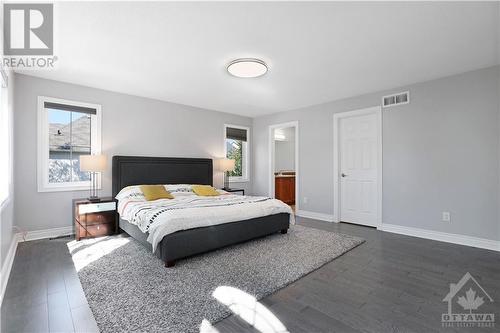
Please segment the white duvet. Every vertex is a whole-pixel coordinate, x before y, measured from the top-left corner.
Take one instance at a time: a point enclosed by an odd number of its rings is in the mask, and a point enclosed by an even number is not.
[[[290,223],[294,223],[293,213],[290,207],[279,200],[265,197],[245,196],[230,194],[224,191],[220,191],[221,195],[210,197],[199,196],[192,192],[190,185],[166,185],[167,189],[173,194],[174,199],[163,199],[152,201],[146,201],[138,186],[132,186],[125,188],[117,195],[118,202],[118,211],[121,218],[133,224],[137,225],[142,232],[149,232],[148,241],[153,245],[153,252],[164,236],[178,231],[239,221],[281,213],[290,213]]]

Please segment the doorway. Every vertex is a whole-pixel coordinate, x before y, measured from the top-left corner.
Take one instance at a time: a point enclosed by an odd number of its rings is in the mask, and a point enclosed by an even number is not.
[[[298,121],[273,125],[269,126],[269,150],[270,154],[269,183],[269,196],[281,200],[290,206],[294,212],[298,210],[298,176],[299,178],[298,161],[299,154],[298,147]]]
[[[382,135],[381,106],[334,114],[334,222],[346,222],[377,227],[381,227],[382,215]]]

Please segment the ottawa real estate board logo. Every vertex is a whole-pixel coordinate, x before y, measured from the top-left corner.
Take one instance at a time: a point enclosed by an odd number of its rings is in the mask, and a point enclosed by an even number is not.
[[[2,66],[6,68],[29,70],[30,69],[53,69],[57,58],[54,54],[54,28],[53,19],[54,17],[53,4],[49,3],[3,3],[3,22],[4,36]]]
[[[490,313],[486,311],[493,301],[491,297],[468,271],[457,284],[451,283],[449,292],[442,301],[448,303],[448,312],[442,314],[442,327],[475,327],[482,328],[495,327],[495,318],[494,313]]]

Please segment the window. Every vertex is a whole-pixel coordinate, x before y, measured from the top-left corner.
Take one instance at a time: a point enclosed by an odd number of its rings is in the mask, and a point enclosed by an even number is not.
[[[90,174],[80,171],[79,160],[81,155],[99,154],[101,149],[100,128],[100,105],[77,102],[44,97],[39,97],[38,106],[38,192],[54,191],[87,190],[90,185]]]
[[[11,163],[12,159],[11,148],[11,134],[12,136],[11,128],[12,126],[9,108],[7,101],[8,97],[8,90],[6,87],[6,77],[4,77],[3,69],[0,69],[2,72],[2,80],[3,78],[2,87],[0,93],[0,205],[2,205],[8,198],[10,194],[11,178]]]
[[[225,145],[226,157],[235,160],[235,170],[229,173],[230,179],[231,182],[245,181],[249,181],[249,128],[235,125],[225,125]]]

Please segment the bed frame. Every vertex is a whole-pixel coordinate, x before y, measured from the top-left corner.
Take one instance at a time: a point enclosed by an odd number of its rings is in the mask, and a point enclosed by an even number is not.
[[[174,266],[176,260],[271,234],[277,232],[286,233],[289,227],[289,214],[281,213],[252,219],[180,231],[165,236],[158,245],[155,254],[165,262],[165,268]],[[112,163],[112,188],[113,198],[123,188],[130,185],[151,184],[192,184],[213,185],[213,167],[211,159],[197,158],[145,157],[137,156],[113,156]],[[120,230],[125,232],[152,251],[152,245],[146,241],[148,234],[143,233],[138,227],[120,218],[119,223]]]

